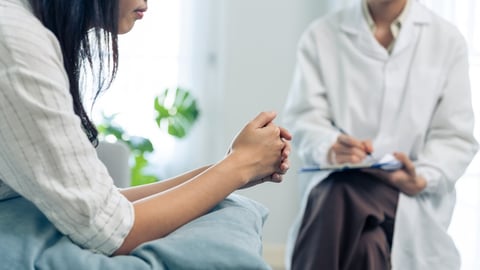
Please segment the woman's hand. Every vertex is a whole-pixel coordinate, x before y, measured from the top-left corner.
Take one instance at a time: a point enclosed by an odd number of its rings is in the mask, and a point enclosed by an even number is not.
[[[279,126],[280,130],[280,137],[285,143],[285,147],[283,148],[281,153],[282,161],[280,165],[280,169],[279,171],[274,173],[264,181],[281,182],[283,178],[283,175],[287,172],[290,167],[290,163],[288,158],[291,151],[291,145],[290,140],[292,139],[292,135],[284,128]]]
[[[285,141],[285,146],[282,152],[282,161],[279,168],[279,171],[265,177],[259,179],[253,180],[241,188],[246,188],[260,184],[266,182],[271,182],[280,183],[283,179],[283,175],[287,172],[290,167],[290,162],[288,158],[291,150],[291,145],[290,141],[292,137],[290,133],[284,128],[280,127],[281,131],[281,138]]]
[[[328,161],[332,164],[338,164],[349,163],[353,164],[362,162],[368,154],[373,153],[373,147],[371,141],[367,140],[359,140],[351,136],[344,134],[340,134],[337,139],[337,140],[331,147],[328,152]]]
[[[403,168],[392,172],[375,169],[364,169],[364,171],[373,175],[377,177],[391,185],[397,188],[402,192],[408,195],[413,196],[421,192],[426,186],[426,179],[416,174],[415,168],[413,162],[403,153],[394,153],[395,158],[397,158],[403,164]]]
[[[292,137],[290,133],[285,129],[274,124],[273,121],[277,114],[274,112],[262,112],[244,127],[235,138],[229,151],[228,155],[235,157],[240,166],[240,170],[246,172],[247,181],[244,187],[252,186],[267,181],[280,182],[290,166],[288,158],[291,150],[290,141]]]

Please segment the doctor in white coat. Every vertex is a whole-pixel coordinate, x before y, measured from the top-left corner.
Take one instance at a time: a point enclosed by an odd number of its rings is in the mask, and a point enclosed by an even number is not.
[[[293,145],[304,166],[322,166],[333,163],[360,162],[371,150],[374,157],[395,152],[405,166],[395,173],[366,172],[399,191],[394,221],[393,241],[389,260],[393,270],[455,270],[460,268],[460,258],[454,243],[447,232],[455,202],[455,184],[475,155],[478,146],[473,136],[474,119],[471,102],[467,48],[463,38],[456,28],[414,0],[359,0],[355,5],[318,19],[309,26],[299,42],[297,65],[292,85],[284,110],[283,118],[286,126],[293,134]],[[287,246],[286,265],[290,269],[295,246],[309,200],[310,191],[321,184],[331,173],[327,171],[299,173],[298,177],[302,193],[301,210],[291,229]],[[322,258],[324,249],[310,250],[310,257]],[[350,264],[346,269],[364,269]],[[346,140],[353,142],[349,147],[341,143]],[[339,127],[347,132],[350,136],[339,133]],[[326,270],[343,269],[334,267]],[[369,269],[382,269],[374,266]]]

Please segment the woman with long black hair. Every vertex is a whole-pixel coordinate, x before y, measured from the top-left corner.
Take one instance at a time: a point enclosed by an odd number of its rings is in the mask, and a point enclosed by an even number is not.
[[[106,169],[96,156],[97,132],[94,125],[89,119],[82,102],[82,72],[90,71],[94,76],[97,95],[108,87],[115,76],[118,56],[117,35],[128,32],[147,9],[147,2],[142,0],[3,0],[0,4],[0,201],[22,197],[33,203],[59,231],[83,248],[108,255],[129,254],[136,246],[151,240],[161,238],[205,213],[235,190],[267,181],[280,182],[284,173],[288,170],[291,134],[284,129],[274,124],[275,112],[263,112],[245,126],[234,139],[227,155],[216,164],[196,169],[174,178],[148,185],[120,190],[114,184]]]

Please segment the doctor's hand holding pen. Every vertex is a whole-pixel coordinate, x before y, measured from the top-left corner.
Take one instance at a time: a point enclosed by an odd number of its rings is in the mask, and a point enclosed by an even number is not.
[[[415,167],[412,160],[405,153],[394,153],[393,156],[403,164],[401,169],[389,171],[374,169],[362,169],[362,171],[373,175],[404,193],[408,195],[413,196],[421,192],[426,186],[426,178],[416,174]],[[368,155],[370,158],[373,151],[373,146],[371,140],[360,140],[347,134],[347,133],[340,128],[337,127],[332,123],[335,128],[341,132],[336,141],[331,147],[328,152],[328,162],[335,164],[349,163],[354,164],[362,162]]]
[[[404,193],[408,195],[413,196],[421,192],[426,186],[426,178],[416,174],[415,167],[411,159],[405,153],[394,153],[393,156],[403,164],[402,169],[394,170],[362,169],[362,171],[373,175]],[[332,164],[352,163],[353,164],[360,163],[373,152],[373,147],[370,140],[360,140],[344,133],[339,135],[336,142],[330,147],[328,154],[328,161]]]
[[[373,146],[371,140],[360,140],[350,135],[340,127],[336,125],[332,119],[330,124],[337,130],[341,133],[337,138],[336,142],[329,148],[327,159],[329,163],[333,165],[338,164],[342,164],[346,163],[355,164],[362,162],[367,156],[371,157],[371,153],[373,152]]]
[[[328,161],[332,164],[340,164],[347,163],[356,164],[361,162],[368,156],[373,152],[373,146],[371,140],[360,140],[349,135],[344,132],[337,137],[336,142],[331,146],[328,152]]]
[[[274,166],[275,168],[273,173],[265,175],[260,174],[257,178],[253,179],[243,186],[241,187],[242,189],[266,182],[271,182],[280,183],[283,179],[283,175],[289,170],[290,166],[289,155],[291,151],[291,142],[292,136],[288,130],[280,126],[276,125],[273,121],[277,114],[276,112],[265,112],[260,114],[243,128],[237,135],[228,150],[227,155],[240,150],[236,150],[249,145],[253,146],[254,152],[257,151],[259,153],[252,156],[260,156],[260,153],[270,152],[271,149],[277,149],[280,145],[280,152],[272,152],[272,158],[277,160]],[[252,158],[250,159],[252,163],[258,163],[257,166],[262,163],[266,162],[265,158],[259,162]],[[259,144],[260,140],[264,137],[272,137],[277,139],[265,140]],[[251,155],[250,151],[248,154]]]

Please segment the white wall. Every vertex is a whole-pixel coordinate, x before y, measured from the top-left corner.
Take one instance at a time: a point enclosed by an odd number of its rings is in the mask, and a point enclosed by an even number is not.
[[[320,0],[230,0],[222,2],[219,12],[218,34],[219,50],[219,81],[218,85],[222,96],[218,127],[223,129],[218,133],[223,135],[217,142],[225,149],[241,126],[261,111],[268,110],[281,111],[289,88],[295,62],[296,46],[300,35],[310,22],[324,10]],[[289,228],[297,211],[298,203],[297,188],[295,180],[298,161],[294,157],[293,164],[283,183],[279,184],[270,183],[239,192],[264,204],[270,209],[270,215],[265,226],[264,239],[267,244],[284,244]]]

